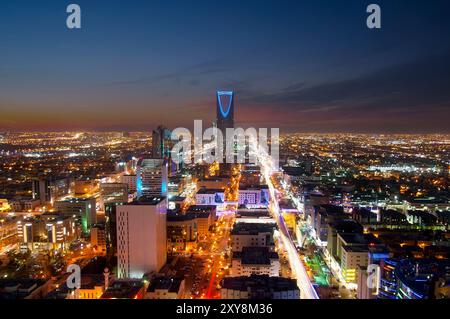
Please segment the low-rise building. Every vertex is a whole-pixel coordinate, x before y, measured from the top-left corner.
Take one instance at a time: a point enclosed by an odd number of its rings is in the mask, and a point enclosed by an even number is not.
[[[145,294],[144,299],[179,299],[183,298],[185,289],[185,279],[177,277],[173,278],[163,276],[165,277],[156,277],[152,279],[150,285],[149,285]]]
[[[116,280],[110,285],[102,295],[99,299],[143,299],[145,292],[145,287],[144,283],[140,280]]]
[[[18,240],[21,247],[28,249],[32,251],[36,249],[48,250],[61,249],[66,249],[72,240],[79,235],[79,228],[76,223],[76,219],[70,216],[60,216],[57,214],[50,213],[48,214],[43,214],[39,216],[30,218],[26,217],[17,221],[16,223]]]
[[[278,253],[270,251],[268,247],[245,247],[240,251],[233,253],[232,262],[232,267],[230,271],[230,276],[250,276],[251,274],[275,276],[279,276],[280,272],[280,265]]]
[[[255,223],[236,223],[233,228],[231,232],[231,236],[232,252],[240,252],[245,247],[268,247],[270,251],[274,251],[275,245],[273,235],[275,225],[271,224]]]
[[[5,279],[1,278],[0,281],[0,300],[33,299],[42,299],[50,291],[51,287],[51,280],[41,279]]]
[[[267,275],[250,275],[252,276],[228,277],[223,279],[221,290],[221,298],[224,299],[300,299],[300,291],[297,285],[296,280],[282,277],[271,277]]]

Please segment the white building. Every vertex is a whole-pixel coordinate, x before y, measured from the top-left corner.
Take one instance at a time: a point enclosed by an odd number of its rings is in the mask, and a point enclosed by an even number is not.
[[[275,252],[271,252],[268,247],[244,247],[241,252],[234,252],[232,259],[232,267],[229,275],[234,277],[239,276],[249,276],[253,274],[258,275],[280,276],[280,264],[278,254]]]
[[[221,189],[202,189],[197,192],[195,196],[197,205],[222,205],[224,202],[224,191]]]
[[[369,255],[367,247],[355,246],[343,246],[341,253],[341,268],[342,274],[344,278],[347,283],[356,283],[358,279],[358,268],[362,266],[363,268],[368,266]]]
[[[292,279],[280,277],[270,277],[266,275],[253,275],[249,277],[245,276],[241,277],[230,277],[224,278],[221,290],[221,299],[300,299],[300,292],[295,279]]]
[[[156,197],[142,201],[137,201],[129,204],[117,206],[117,245],[118,267],[118,278],[141,278],[144,274],[160,270],[166,262],[166,221],[167,199],[163,197]]]
[[[120,178],[120,182],[128,185],[128,190],[131,192],[136,192],[137,188],[136,189],[137,181],[137,176],[135,175],[122,175]]]
[[[274,251],[275,245],[273,237],[273,233],[275,228],[275,224],[257,223],[236,223],[232,229],[231,234],[232,252],[238,252],[242,251],[243,247],[268,247],[270,251]]]
[[[137,192],[138,198],[143,197],[158,197],[160,196],[167,197],[168,177],[168,166],[167,162],[163,159],[143,159],[139,161],[137,168],[137,176],[136,180],[137,186]]]
[[[246,189],[239,189],[238,205],[259,206],[267,206],[269,199],[268,189],[264,188],[248,188]],[[196,195],[196,201],[197,205],[220,205],[224,203],[224,190],[222,189],[203,188],[198,191]]]
[[[377,292],[376,285],[372,286],[374,287],[369,287],[369,282],[375,284],[379,279],[379,271],[375,271],[372,275],[374,278],[374,280],[371,280],[367,271],[367,267],[363,266],[358,266],[357,275],[357,298],[360,299],[375,299],[376,297]]]
[[[247,188],[243,189],[239,189],[239,196],[238,203],[241,205],[250,205],[250,206],[254,205],[256,206],[267,205],[269,201],[269,195],[268,188]]]

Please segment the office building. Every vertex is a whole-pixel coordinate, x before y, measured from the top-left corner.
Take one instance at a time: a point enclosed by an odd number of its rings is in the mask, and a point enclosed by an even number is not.
[[[73,184],[73,189],[75,196],[91,196],[95,193],[99,191],[99,183],[97,180],[87,179],[81,179],[79,180],[75,180]]]
[[[46,178],[37,178],[32,181],[32,198],[35,200],[39,200],[41,205],[45,205],[49,203],[52,203],[59,198],[68,195],[70,191],[70,178],[52,178],[48,177]]]
[[[233,228],[231,232],[231,243],[233,252],[241,252],[244,247],[268,247],[270,251],[275,251],[275,245],[273,236],[275,225],[267,223],[236,223]]]
[[[37,250],[48,250],[67,249],[71,241],[76,238],[79,234],[76,224],[75,218],[71,216],[60,216],[56,214],[43,214],[37,217],[25,218],[17,221],[17,234],[19,243],[21,248],[28,249],[32,251]]]
[[[250,276],[251,274],[275,276],[279,276],[280,272],[280,263],[278,253],[270,251],[268,247],[244,247],[241,251],[233,252],[232,261],[232,267],[230,271],[230,276]]]
[[[74,216],[80,219],[82,230],[84,234],[89,234],[91,226],[97,222],[96,207],[96,198],[69,198],[61,201],[56,201],[54,204],[55,211],[59,212],[65,216]]]
[[[102,183],[100,186],[101,197],[102,207],[106,204],[111,203],[124,203],[128,202],[128,185],[124,183]]]
[[[120,178],[120,182],[127,185],[128,187],[129,192],[136,192],[137,188],[137,176],[133,174],[129,174],[131,175],[122,175]]]
[[[342,246],[341,268],[342,274],[344,278],[347,283],[356,283],[358,279],[358,267],[368,267],[369,252],[367,247],[355,246]]]
[[[144,299],[180,299],[184,298],[185,288],[185,279],[178,277],[156,276],[158,277],[153,278],[150,283],[145,294]]]
[[[28,198],[20,197],[14,197],[9,203],[10,209],[14,212],[29,212],[33,211],[41,205],[41,200],[39,199]]]
[[[141,197],[167,197],[168,175],[168,169],[167,162],[163,159],[142,159],[138,162],[137,171],[137,193],[138,199]]]
[[[337,234],[363,234],[363,227],[359,223],[352,219],[344,219],[342,220],[338,220],[334,222],[328,223],[327,249],[331,256],[338,259],[337,248]]]
[[[398,280],[396,275],[395,270],[399,262],[398,260],[392,259],[387,259],[382,261],[380,265],[381,274],[380,285],[378,296],[379,299],[396,299],[397,297],[396,295],[398,291]]]
[[[152,135],[152,154],[153,158],[158,158],[160,159],[169,158],[173,144],[171,137],[171,131],[163,126],[158,126],[158,129],[153,130]]]
[[[106,290],[99,299],[143,299],[145,294],[145,284],[140,280],[115,280]]]
[[[227,127],[228,128],[234,128],[234,91],[217,91],[216,96],[217,108],[216,112],[217,116],[217,128],[221,130],[225,137]]]
[[[153,198],[147,198],[127,204],[117,206],[117,245],[118,267],[118,278],[142,278],[145,273],[157,272],[162,268],[166,261],[166,222],[167,200],[163,197],[155,197]]]
[[[185,250],[191,248],[193,248],[198,238],[198,226],[195,214],[180,214],[175,212],[171,212],[167,214],[167,247],[169,251]]]
[[[224,195],[224,190],[222,189],[209,189],[203,188],[198,191],[195,196],[196,201],[197,205],[223,205],[225,200]]]
[[[106,237],[105,224],[94,224],[91,228],[91,238],[90,243],[91,241],[91,246],[100,252],[106,252]]]
[[[116,223],[117,219],[116,214],[117,210],[117,206],[126,203],[109,203],[105,205],[105,238],[106,252],[108,257],[115,256],[117,251],[117,225]]]
[[[300,291],[297,285],[296,280],[282,277],[273,277],[266,275],[249,275],[251,276],[229,277],[223,279],[221,290],[221,299],[300,299]]]

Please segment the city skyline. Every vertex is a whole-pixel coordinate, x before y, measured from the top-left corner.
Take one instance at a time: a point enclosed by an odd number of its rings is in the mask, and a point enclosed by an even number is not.
[[[249,2],[224,4],[202,1],[192,3],[174,2],[170,3],[134,1],[125,5],[119,1],[109,1],[107,5],[85,1],[77,1],[82,10],[82,30],[70,30],[65,27],[66,3],[17,1],[6,1],[0,11],[0,25],[5,49],[0,52],[0,131],[150,131],[162,123],[169,127],[191,127],[194,119],[214,121],[215,95],[216,90],[232,90],[236,92],[236,126],[279,127],[281,132],[356,133],[450,133],[448,126],[450,101],[450,46],[446,40],[450,29],[446,20],[449,4],[445,1],[435,1],[431,7],[424,1],[401,2],[377,1],[382,9],[382,29],[370,30],[365,25],[367,3],[363,1],[349,1],[344,4],[331,0],[322,5],[295,1],[284,1],[278,4]]]

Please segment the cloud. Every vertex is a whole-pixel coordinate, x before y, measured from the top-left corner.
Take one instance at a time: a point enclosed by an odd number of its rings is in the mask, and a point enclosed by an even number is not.
[[[422,111],[445,107],[450,108],[450,52],[442,56],[433,57],[380,70],[360,77],[325,83],[308,87],[306,83],[301,83],[283,89],[275,93],[250,97],[247,100],[256,104],[265,104],[276,105],[280,108],[287,111],[305,111],[317,109],[326,109],[330,107],[348,110],[359,110],[368,112],[375,108],[379,111],[397,112]]]
[[[176,80],[178,86],[182,80],[183,81],[192,86],[196,86],[199,82],[199,80],[186,79],[194,77],[198,78],[202,76],[209,75],[216,73],[223,73],[228,72],[231,66],[225,58],[216,58],[189,66],[173,72],[145,77],[141,77],[136,79],[116,81],[109,83],[109,85],[117,86],[140,85],[148,85],[158,83],[164,81]]]

